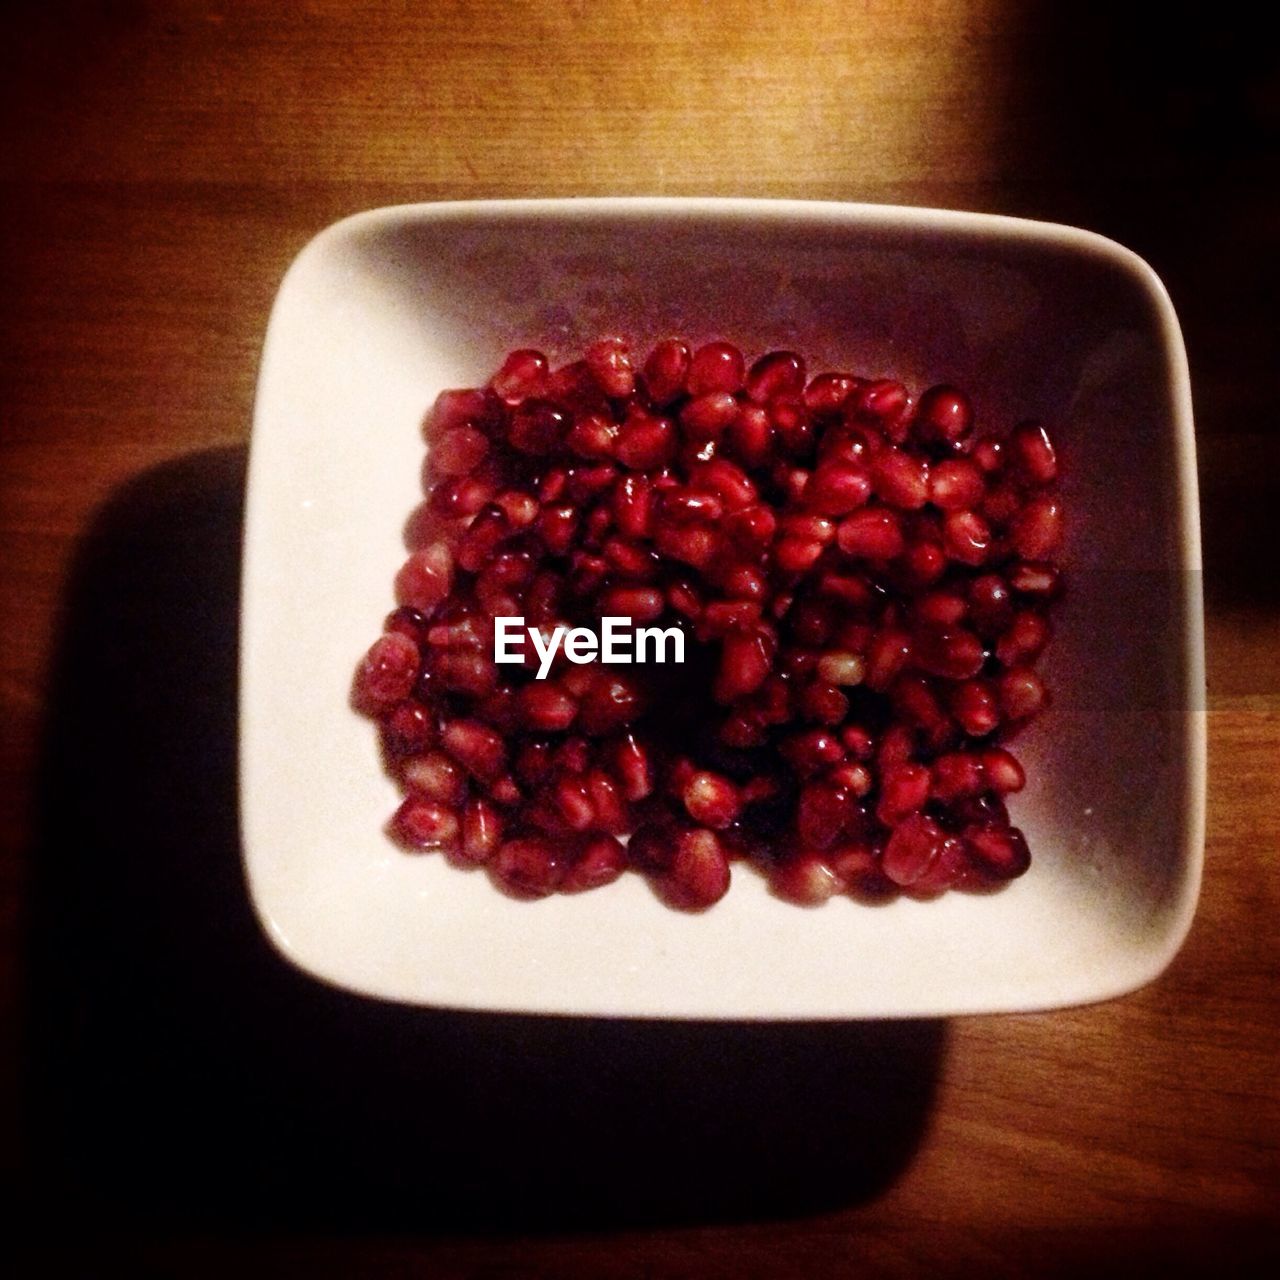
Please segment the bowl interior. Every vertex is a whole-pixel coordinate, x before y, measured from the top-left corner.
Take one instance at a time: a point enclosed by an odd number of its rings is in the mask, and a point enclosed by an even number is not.
[[[1096,237],[1002,219],[851,207],[672,202],[557,202],[490,206],[420,206],[365,214],[332,227],[304,250],[281,287],[264,355],[251,472],[245,582],[242,803],[250,886],[266,928],[296,963],[338,984],[397,999],[485,1008],[681,1016],[868,1016],[1043,1007],[1100,998],[1137,986],[1166,964],[1185,932],[1198,877],[1195,672],[1198,650],[1194,493],[1185,482],[1190,429],[1179,341],[1154,278],[1135,259]],[[643,347],[660,336],[729,337],[750,353],[791,346],[820,367],[896,376],[915,389],[945,379],[970,389],[982,421],[1002,429],[1027,416],[1050,423],[1064,460],[1069,588],[1043,668],[1056,704],[1017,744],[1030,784],[1012,807],[1034,850],[1031,873],[1000,892],[870,908],[842,898],[811,912],[776,901],[746,868],[714,911],[693,917],[671,912],[634,876],[593,894],[522,904],[498,894],[485,877],[398,852],[382,833],[397,793],[380,768],[374,730],[346,704],[352,670],[391,606],[405,519],[421,497],[422,416],[441,388],[482,384],[510,348],[538,346],[556,360],[613,331]]]

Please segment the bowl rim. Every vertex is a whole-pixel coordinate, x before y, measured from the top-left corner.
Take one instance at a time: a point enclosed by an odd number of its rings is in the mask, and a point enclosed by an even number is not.
[[[330,223],[304,243],[283,274],[270,311],[259,362],[247,469],[240,600],[238,731],[238,813],[242,867],[254,915],[275,949],[295,968],[331,986],[380,1000],[405,1000],[316,967],[293,948],[269,914],[257,880],[248,831],[251,755],[245,746],[254,717],[249,698],[252,652],[246,638],[256,591],[256,512],[263,490],[260,442],[268,367],[277,359],[278,315],[290,281],[336,239],[397,224],[541,221],[561,219],[803,224],[883,231],[897,229],[1048,247],[1113,266],[1136,283],[1153,308],[1158,339],[1167,362],[1178,523],[1178,555],[1184,581],[1183,688],[1186,711],[1182,734],[1186,779],[1178,854],[1182,870],[1180,892],[1159,942],[1112,984],[1100,983],[1089,997],[1002,1002],[975,1000],[966,1005],[869,1012],[636,1012],[631,1006],[548,1009],[467,1001],[414,1000],[423,1007],[560,1016],[692,1021],[850,1021],[880,1018],[968,1016],[993,1013],[1031,1013],[1086,1006],[1123,996],[1152,982],[1166,969],[1183,946],[1192,924],[1202,884],[1206,835],[1207,736],[1202,553],[1193,410],[1187,352],[1176,313],[1163,281],[1144,258],[1106,235],[1072,225],[1003,214],[908,205],[760,197],[631,195],[625,196],[536,197],[406,202],[360,210]]]

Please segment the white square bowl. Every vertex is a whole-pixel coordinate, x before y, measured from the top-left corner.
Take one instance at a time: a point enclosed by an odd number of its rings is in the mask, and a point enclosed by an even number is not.
[[[330,227],[306,246],[285,277],[270,321],[258,389],[246,519],[241,670],[241,810],[247,880],[261,923],[286,957],[320,979],[373,996],[429,1005],[542,1013],[757,1019],[925,1016],[1056,1007],[1114,997],[1155,977],[1178,950],[1194,912],[1203,855],[1204,755],[1202,613],[1192,418],[1184,348],[1168,296],[1148,265],[1115,243],[1076,229],[985,215],[873,206],[742,200],[596,199],[417,205],[366,212]],[[971,390],[981,419],[998,426],[1031,416],[1050,423],[1065,464],[1067,594],[1043,668],[1056,702],[1018,744],[1030,782],[1011,808],[1034,850],[1031,872],[998,893],[869,907],[841,897],[814,911],[780,902],[745,868],[722,903],[701,916],[670,911],[636,875],[589,894],[521,903],[437,857],[406,857],[383,832],[398,792],[381,768],[375,728],[347,705],[352,671],[390,608],[404,520],[419,499],[423,412],[444,387],[480,385],[512,347],[535,346],[566,359],[604,332],[626,333],[640,350],[659,336],[730,337],[749,353],[790,346],[821,367],[894,375],[915,388],[945,379]]]

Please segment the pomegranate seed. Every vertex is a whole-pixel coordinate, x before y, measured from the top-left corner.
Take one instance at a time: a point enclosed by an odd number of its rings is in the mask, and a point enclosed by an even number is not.
[[[670,339],[659,343],[654,349],[646,361],[643,370],[644,387],[654,404],[663,405],[674,399],[684,391],[691,358],[688,346],[679,340]]]
[[[453,559],[448,547],[442,543],[437,543],[411,555],[397,575],[395,582],[396,599],[400,605],[410,607],[425,615],[430,615],[448,595],[452,585]]]
[[[392,829],[403,845],[409,848],[426,851],[433,850],[452,850],[456,848],[460,828],[457,816],[452,810],[434,801],[411,794],[398,808],[392,820]]]
[[[730,868],[721,843],[714,832],[704,829],[681,830],[677,838],[673,856],[664,880],[664,889],[674,904],[688,910],[703,910],[715,904],[727,893],[730,881]]]
[[[1014,616],[996,644],[996,657],[1004,667],[1012,667],[1033,660],[1043,649],[1049,638],[1049,625],[1042,616],[1032,610],[1020,610]]]
[[[901,554],[905,546],[901,525],[895,513],[885,508],[867,508],[855,511],[840,523],[836,539],[840,550],[850,557],[881,561],[891,559]]]
[[[912,640],[906,633],[888,629],[877,633],[873,637],[867,650],[865,682],[872,690],[882,690],[888,687],[906,664],[912,654]]]
[[[817,782],[806,785],[801,791],[796,818],[796,831],[806,846],[813,849],[825,849],[838,841],[848,828],[857,807],[857,800],[851,791],[833,782]]]
[[[491,861],[500,844],[503,826],[502,814],[493,803],[483,797],[473,797],[468,801],[463,814],[461,856],[467,863],[478,865],[486,864]]]
[[[943,628],[953,628],[965,619],[968,608],[965,598],[953,591],[943,590],[935,590],[917,598],[914,605],[914,614],[916,621],[923,625],[930,625]]]
[[[1001,795],[1021,791],[1025,785],[1025,773],[1020,764],[1012,754],[1001,748],[990,748],[982,753],[981,760],[983,772],[990,789]]]
[[[970,582],[968,594],[968,613],[975,630],[984,637],[994,637],[1003,632],[1011,622],[1013,615],[1012,597],[1007,583],[997,574],[983,574]]]
[[[501,738],[493,729],[476,720],[454,720],[442,727],[440,738],[442,747],[473,776],[482,781],[490,780],[499,775],[505,766],[506,750]]]
[[[985,474],[990,475],[1000,471],[1004,463],[1004,449],[1003,444],[1000,440],[990,437],[985,437],[975,442],[971,454],[972,459]]]
[[[1018,828],[989,825],[974,825],[964,829],[963,838],[970,856],[981,869],[1000,879],[1015,879],[1026,871],[1030,863],[1030,855],[1024,835]]]
[[[505,841],[499,846],[492,864],[495,873],[503,884],[522,896],[541,897],[551,894],[558,888],[565,874],[565,864],[555,843],[543,837],[525,836]]]
[[[986,785],[982,760],[968,752],[954,752],[941,755],[933,762],[931,792],[934,798],[946,804],[960,798],[980,794]]]
[[[1008,581],[1013,591],[1017,594],[1047,600],[1056,596],[1060,589],[1060,577],[1056,568],[1047,564],[1031,562],[1020,562],[1012,565],[1007,572]]]
[[[1010,440],[1011,452],[1022,477],[1031,484],[1040,487],[1048,486],[1057,478],[1058,470],[1056,454],[1047,432],[1039,423],[1030,422],[1022,424],[1015,429]]]
[[[841,878],[821,854],[814,852],[803,852],[784,859],[774,870],[770,878],[770,886],[775,893],[789,901],[805,906],[819,906],[827,901],[842,888]]]
[[[936,895],[950,888],[968,883],[973,875],[965,843],[957,837],[948,836],[943,840],[937,855],[927,869],[910,887],[910,894],[915,897],[927,897]]]
[[[457,557],[458,566],[471,573],[478,573],[496,555],[501,544],[511,531],[505,516],[498,507],[491,505],[485,507],[474,519],[464,534],[458,548]]]
[[[940,509],[947,511],[959,511],[978,507],[984,496],[985,488],[982,471],[975,463],[967,459],[952,459],[941,461],[932,469],[929,479],[929,500]]]
[[[859,386],[859,380],[847,374],[830,372],[816,375],[803,390],[803,402],[806,407],[817,413],[832,414],[839,412]]]
[[[646,471],[666,465],[674,458],[678,443],[675,425],[669,418],[653,416],[637,408],[633,408],[622,425],[615,446],[615,455],[621,463],[631,469]]]
[[[596,813],[585,780],[578,775],[560,777],[553,790],[553,801],[565,825],[572,831],[581,832],[587,831],[595,825]]]
[[[635,376],[628,347],[622,339],[609,336],[594,343],[586,349],[584,360],[596,382],[604,393],[611,398],[620,399],[631,395],[635,386]]]
[[[777,644],[766,630],[759,628],[750,633],[733,633],[725,637],[714,687],[714,699],[722,705],[734,702],[758,689],[771,670]]]
[[[576,860],[565,875],[559,886],[562,892],[580,892],[602,887],[618,879],[626,869],[628,860],[626,849],[613,835],[602,834],[593,836],[584,844]]]
[[[688,400],[680,411],[680,422],[692,438],[701,440],[716,439],[738,416],[738,403],[734,395],[728,392],[710,392]]]
[[[1028,718],[1037,714],[1045,704],[1047,697],[1043,683],[1033,670],[1023,667],[1015,667],[1003,673],[999,678],[999,695],[1001,707],[1007,717],[1015,720]]]
[[[902,443],[906,436],[906,416],[910,406],[910,401],[906,388],[899,383],[891,380],[878,380],[860,387],[850,401],[849,408],[853,419],[878,427],[893,443]]]
[[[729,825],[738,817],[740,802],[736,788],[723,776],[707,771],[701,771],[693,774],[683,788],[683,803],[691,818],[700,825],[719,830]]]
[[[825,681],[833,685],[850,686],[861,684],[866,673],[865,661],[856,653],[837,650],[825,654],[819,659],[817,667],[819,676]]]
[[[460,426],[443,433],[429,455],[429,463],[435,474],[445,477],[459,476],[470,472],[480,464],[489,451],[489,442],[485,435],[472,426]]]
[[[887,826],[896,826],[909,815],[921,809],[928,800],[931,782],[930,770],[926,765],[904,763],[885,768],[882,776],[880,797],[876,807],[876,813],[879,820]]]
[[[616,783],[603,770],[595,769],[586,774],[587,791],[594,809],[596,829],[615,835],[625,834],[630,828],[631,823],[626,804]]]
[[[855,463],[835,461],[821,464],[814,472],[803,494],[804,504],[814,511],[827,516],[841,516],[865,505],[871,496],[872,480],[866,469]]]
[[[800,776],[807,777],[820,773],[824,768],[841,762],[844,757],[844,750],[840,740],[825,729],[815,729],[791,736],[780,744],[780,751]]]
[[[618,426],[606,415],[598,412],[582,413],[576,417],[565,439],[566,448],[579,457],[587,459],[607,459],[612,457],[618,433]]]
[[[423,751],[435,741],[435,722],[431,712],[418,701],[410,699],[402,702],[394,708],[385,723],[385,736],[389,750],[396,754],[404,755]]]
[[[488,425],[492,416],[490,402],[483,391],[472,389],[453,389],[440,392],[433,407],[424,420],[424,434],[438,435],[457,428],[478,425]]]
[[[490,381],[491,388],[502,401],[509,405],[515,405],[539,393],[545,382],[549,368],[547,358],[541,352],[530,349],[520,349],[508,355],[499,370]]]
[[[768,413],[762,406],[753,404],[740,405],[737,416],[727,429],[725,439],[729,447],[738,458],[747,465],[755,467],[763,466],[770,458],[772,452],[774,428]]]
[[[792,351],[773,351],[762,356],[752,365],[746,378],[745,391],[750,400],[762,405],[780,395],[796,396],[805,389],[805,363],[802,357]]]
[[[963,680],[977,675],[984,666],[985,656],[982,644],[972,632],[959,628],[948,630],[922,626],[913,634],[911,652],[914,663],[928,674],[954,680]]]
[[[870,468],[873,485],[876,495],[889,505],[904,510],[913,510],[924,506],[930,496],[930,482],[928,462],[895,448],[890,447],[881,450],[871,459]]]
[[[929,817],[916,813],[904,819],[893,831],[886,844],[882,861],[882,868],[887,877],[897,885],[908,887],[919,881],[926,875],[941,852],[944,836],[937,823]]]
[[[443,690],[480,698],[493,691],[497,682],[497,672],[492,662],[485,654],[470,650],[448,650],[438,653],[433,662],[432,672]]]
[[[980,566],[985,560],[991,545],[991,532],[983,518],[974,511],[952,511],[947,514],[943,523],[944,546],[950,557],[970,566]]]
[[[912,426],[915,434],[920,441],[927,444],[955,445],[971,431],[973,420],[972,406],[967,396],[954,387],[939,385],[928,390],[921,396]]]
[[[639,870],[650,872],[667,870],[673,862],[677,837],[677,830],[670,816],[666,815],[662,820],[643,823],[632,834],[627,846],[628,861]]]
[[[393,631],[382,636],[372,645],[362,662],[357,675],[357,695],[361,702],[375,711],[385,710],[405,700],[412,691],[417,681],[420,662],[420,656],[417,644],[401,632]]]
[[[400,765],[401,779],[408,791],[447,806],[458,806],[465,797],[467,788],[466,777],[455,762],[441,752],[432,751],[406,758]]]
[[[873,786],[871,771],[863,764],[847,761],[833,767],[827,775],[829,781],[843,788],[856,798],[862,798],[870,792]]]
[[[694,397],[714,392],[735,393],[742,387],[744,376],[744,362],[741,352],[729,343],[717,341],[705,345],[693,354],[686,379],[686,386],[689,394]]]
[[[965,733],[973,737],[983,737],[992,732],[1000,724],[1000,711],[996,691],[988,680],[968,679],[955,686],[950,695],[949,704],[951,712]]]
[[[538,681],[523,687],[517,694],[521,718],[524,724],[533,729],[546,732],[564,731],[571,726],[577,714],[577,703],[565,690],[550,682]]]
[[[566,437],[571,424],[570,416],[556,405],[544,400],[532,399],[524,402],[513,413],[508,437],[512,447],[521,453],[538,456],[549,454],[559,447]]]
[[[1061,510],[1059,502],[1055,498],[1047,496],[1039,496],[1031,499],[1014,518],[1011,527],[1011,539],[1017,554],[1024,560],[1042,560],[1057,548],[1061,536]]]
[[[533,524],[537,517],[539,509],[538,501],[531,495],[517,490],[505,490],[494,497],[494,504],[503,512],[512,528],[523,529]]]
[[[644,696],[635,681],[622,675],[600,673],[593,682],[581,704],[579,712],[579,726],[584,733],[593,736],[601,736],[623,729],[635,721],[644,711]]]
[[[885,898],[895,892],[895,886],[884,874],[879,856],[871,845],[861,840],[840,845],[828,854],[829,862],[840,884],[853,895],[873,901]]]
[[[856,760],[865,761],[871,759],[874,745],[872,737],[864,727],[854,724],[848,724],[841,731],[841,741],[847,752]]]

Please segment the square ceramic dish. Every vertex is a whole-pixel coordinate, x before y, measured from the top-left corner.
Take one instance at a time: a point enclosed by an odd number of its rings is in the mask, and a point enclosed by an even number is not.
[[[245,544],[241,705],[241,806],[247,880],[263,927],[287,958],[320,979],[373,996],[430,1005],[549,1013],[757,1019],[882,1017],[1051,1008],[1115,996],[1149,981],[1170,961],[1188,929],[1198,891],[1203,847],[1204,731],[1199,539],[1190,396],[1181,334],[1165,291],[1147,264],[1116,244],[1081,230],[985,215],[852,205],[726,200],[607,199],[419,205],[366,212],[328,228],[305,248],[286,275],[269,324],[256,407]],[[726,900],[701,916],[670,911],[636,875],[593,893],[519,903],[437,856],[407,857],[383,833],[398,793],[380,766],[375,728],[347,705],[352,672],[390,607],[405,518],[420,498],[423,414],[442,388],[482,384],[510,348],[534,345],[558,360],[615,331],[642,349],[659,336],[728,337],[750,354],[790,346],[820,367],[896,376],[915,389],[946,379],[972,392],[981,420],[1000,427],[1033,415],[1050,424],[1064,461],[1068,591],[1043,668],[1056,703],[1019,742],[1031,782],[1012,808],[1034,851],[1031,872],[998,893],[869,907],[842,897],[811,911],[772,898],[760,877],[741,869]]]

